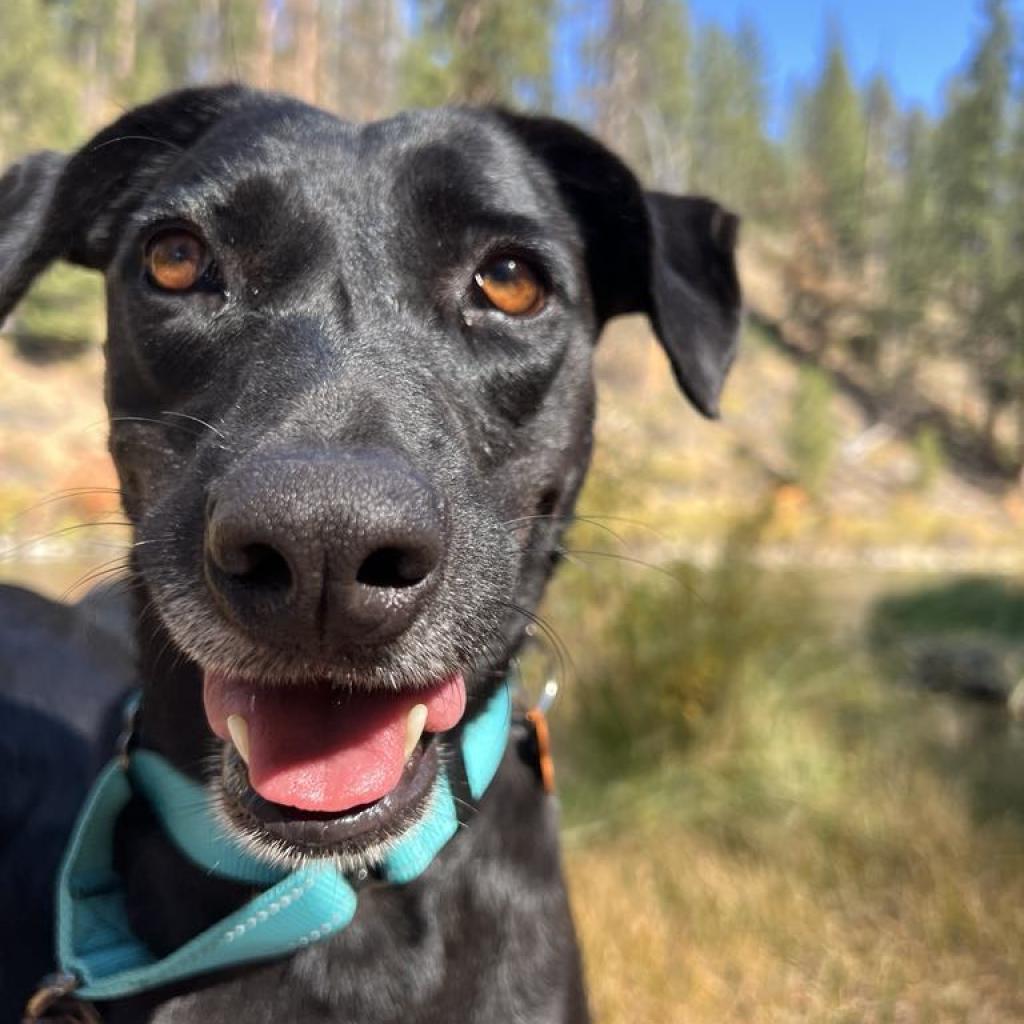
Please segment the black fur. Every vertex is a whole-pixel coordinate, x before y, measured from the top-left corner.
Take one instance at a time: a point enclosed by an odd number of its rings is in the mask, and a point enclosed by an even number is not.
[[[733,259],[737,220],[709,200],[645,193],[623,163],[586,134],[561,121],[486,110],[423,111],[356,126],[284,97],[224,87],[184,91],[130,112],[67,160],[49,152],[28,157],[0,179],[0,321],[46,265],[60,258],[105,272],[108,298],[107,387],[111,447],[135,536],[136,637],[144,697],[139,739],[194,775],[204,775],[216,750],[202,710],[201,665],[281,682],[326,675],[347,685],[415,687],[458,669],[466,673],[471,714],[505,673],[547,579],[589,460],[594,399],[591,372],[593,342],[608,317],[646,312],[688,397],[711,416],[735,348],[740,296]],[[421,878],[406,887],[366,886],[352,927],[292,958],[101,1007],[108,1022],[581,1022],[587,1019],[579,961],[560,870],[553,805],[513,746],[477,812]],[[73,655],[65,683],[46,674],[58,701],[43,725],[4,718],[2,755],[15,762],[29,748],[46,762],[37,780],[0,787],[7,825],[0,868],[4,880],[33,854],[49,873],[99,744],[99,721],[85,725],[85,704],[108,704],[117,686],[84,676]],[[182,860],[138,803],[118,824],[117,847],[136,929],[157,952],[173,948],[246,898],[240,887],[211,879]],[[50,913],[37,886],[15,894],[6,883],[0,901],[3,948],[28,950],[4,976],[6,1014],[51,965],[40,952]],[[161,225],[185,224],[207,239],[218,269],[188,294],[159,293],[143,274],[142,246]],[[473,285],[475,269],[496,254],[528,260],[550,293],[543,311],[517,320],[488,307]],[[386,579],[387,601],[356,585],[353,566],[384,547],[424,563],[409,579]],[[25,809],[56,815],[55,828],[21,833]],[[271,550],[255,585],[251,554]],[[25,704],[4,677],[4,700]]]

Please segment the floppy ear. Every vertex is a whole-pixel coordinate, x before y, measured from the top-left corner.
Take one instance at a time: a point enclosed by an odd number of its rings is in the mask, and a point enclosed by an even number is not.
[[[734,259],[739,219],[710,199],[645,192],[630,169],[603,145],[579,129],[563,121],[497,111],[497,115],[547,167],[584,237],[588,275],[599,323],[621,313],[645,312],[666,352],[681,388],[703,414],[715,418],[723,382],[735,355],[742,299]]]
[[[56,185],[65,164],[65,158],[56,152],[43,151],[29,156],[10,167],[0,179],[0,326],[11,308],[27,287],[28,283],[48,261],[40,261],[36,254],[44,248],[42,236]]]
[[[50,151],[33,154],[11,167],[0,179],[0,324],[38,274],[58,258],[94,269],[105,269],[115,251],[120,223],[137,207],[159,175],[225,113],[242,105],[252,93],[238,85],[183,90],[126,113],[68,159]]]

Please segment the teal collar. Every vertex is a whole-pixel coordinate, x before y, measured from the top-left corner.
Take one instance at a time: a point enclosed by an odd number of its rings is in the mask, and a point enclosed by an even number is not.
[[[62,973],[72,978],[75,998],[105,1000],[126,996],[208,972],[286,955],[344,930],[356,912],[357,890],[329,859],[292,871],[274,867],[254,858],[226,832],[214,814],[206,790],[153,751],[136,750],[127,765],[118,759],[107,766],[95,783],[74,830],[59,875],[57,897],[57,956]],[[113,867],[113,838],[116,819],[136,791],[150,802],[169,836],[189,859],[214,875],[260,887],[260,892],[239,909],[164,958],[156,958],[129,928],[123,883]],[[379,867],[384,880],[397,884],[407,883],[423,873],[457,830],[456,804],[447,771],[441,767],[427,814],[388,851]],[[482,797],[498,770],[509,737],[511,705],[509,684],[502,684],[481,712],[463,727],[460,747],[469,790],[474,800]]]

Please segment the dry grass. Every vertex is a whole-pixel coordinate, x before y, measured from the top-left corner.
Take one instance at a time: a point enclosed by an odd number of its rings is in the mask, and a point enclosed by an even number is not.
[[[596,1017],[605,1024],[770,1024],[806,1021],[830,1024],[1011,1024],[1024,1018],[1024,804],[1016,778],[1022,744],[1001,717],[875,686],[851,664],[813,680],[763,682],[740,688],[697,749],[657,777],[625,783],[609,795],[607,819],[567,828],[567,861]],[[567,794],[570,821],[575,797]]]

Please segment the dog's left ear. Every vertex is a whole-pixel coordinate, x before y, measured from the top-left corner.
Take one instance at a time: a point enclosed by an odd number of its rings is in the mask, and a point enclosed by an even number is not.
[[[591,290],[600,325],[618,313],[645,312],[669,358],[680,387],[703,414],[716,418],[723,383],[735,355],[742,301],[734,257],[740,219],[710,199],[644,191],[633,172],[605,146],[566,121],[497,111],[497,115],[546,166],[583,235]]]

